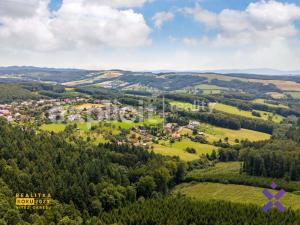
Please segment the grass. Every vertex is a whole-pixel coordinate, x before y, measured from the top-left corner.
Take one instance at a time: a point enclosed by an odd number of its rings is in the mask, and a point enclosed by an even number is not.
[[[52,124],[42,124],[40,127],[41,130],[45,131],[52,132],[52,131],[56,133],[64,131],[65,127],[66,129],[66,124],[58,123],[54,123]]]
[[[170,145],[169,142],[162,142],[159,144],[155,144],[153,145],[154,147],[153,151],[158,154],[169,156],[177,156],[181,159],[185,161],[191,161],[199,159],[199,158],[202,154],[211,153],[213,149],[217,148],[213,146],[208,144],[204,144],[193,142],[187,139],[183,139],[182,141],[176,141],[174,144]],[[196,150],[196,154],[192,154],[185,151],[186,147],[192,147]]]
[[[156,117],[149,119],[145,119],[145,121],[136,123],[134,121],[128,120],[120,121],[122,122],[115,120],[116,121],[107,122],[107,124],[110,124],[116,127],[119,127],[125,129],[129,129],[135,126],[144,124],[149,126],[161,124],[163,120],[164,119],[157,117]],[[67,124],[59,123],[53,123],[49,124],[44,124],[40,126],[41,129],[45,131],[61,132],[62,131],[66,128]],[[89,131],[91,127],[91,126],[95,125],[99,123],[99,121],[91,121],[89,122],[73,122],[69,123],[72,124],[76,123],[78,128],[83,131]]]
[[[206,201],[215,200],[223,200],[237,203],[254,204],[261,206],[263,206],[267,201],[266,197],[262,194],[263,188],[241,185],[230,184],[210,183],[198,183],[196,184],[192,183],[187,184],[181,184],[175,188],[174,193],[179,192],[187,196],[194,198],[198,200],[208,200]],[[293,209],[300,209],[300,196],[291,193],[287,193],[279,200],[286,208],[290,207]],[[278,192],[269,189],[270,192],[274,194]]]
[[[196,109],[196,106],[194,104],[188,103],[177,101],[170,101],[170,105],[173,107],[175,107],[185,110],[192,110]]]
[[[270,139],[271,135],[264,133],[247,129],[233,130],[225,128],[217,127],[207,124],[201,124],[199,128],[200,128],[200,131],[204,132],[207,139],[211,144],[215,141],[224,140],[225,137],[229,137],[228,138],[230,144],[235,144],[235,140],[238,139],[239,141],[249,139],[247,140],[253,141],[257,141],[266,140]]]
[[[198,88],[203,91],[203,94],[217,94],[221,93],[222,90],[227,90],[227,88],[214,85],[205,84],[201,84],[194,87]]]
[[[105,106],[101,104],[97,104],[85,103],[87,104],[83,104],[74,106],[75,109],[80,110],[94,108],[99,108]]]
[[[275,92],[267,92],[269,93],[265,93],[270,96],[274,99],[282,99],[286,97],[283,93]]]
[[[267,103],[266,104],[265,99],[256,99],[251,102],[255,103],[262,104],[272,107],[277,108],[289,108],[287,105],[279,104],[278,105]],[[300,93],[299,96],[300,98]]]
[[[288,191],[300,191],[300,181],[287,181],[283,179],[277,178],[262,177],[252,176],[242,173],[240,173],[241,162],[221,162],[212,167],[203,169],[199,169],[193,170],[187,173],[185,179],[186,182],[196,181],[201,182],[205,182],[209,181],[210,182],[238,184],[253,186],[260,187],[269,187],[273,180],[275,181],[279,187],[283,188]]]
[[[284,118],[283,116],[277,114],[273,115],[273,114],[268,112],[256,110],[255,111],[260,113],[261,115],[261,117],[257,117],[253,116],[251,111],[249,111],[241,110],[236,107],[220,103],[211,103],[210,105],[211,109],[220,111],[225,112],[231,114],[237,115],[249,118],[253,118],[267,120],[269,115],[273,117],[274,118],[272,118],[274,122],[280,123]]]
[[[42,124],[40,127],[41,130],[46,131],[52,132],[52,131],[56,133],[64,131],[65,127],[66,129],[67,124],[61,123],[52,123],[50,124]],[[73,122],[69,124],[72,124],[76,123],[78,128],[83,131],[89,131],[92,125],[94,125],[98,123],[97,121],[94,121],[90,122]]]
[[[73,88],[67,87],[69,88],[65,88],[65,91],[74,91],[74,88]]]
[[[279,123],[284,119],[284,117],[280,115],[267,112],[258,110],[255,110],[255,111],[260,113],[261,115],[261,117],[257,117],[253,116],[251,111],[249,111],[241,110],[236,107],[220,103],[211,103],[210,106],[211,109],[220,111],[225,112],[231,114],[237,115],[249,118],[253,118],[258,119],[268,120],[269,115],[272,116],[273,121]],[[196,108],[196,106],[194,104],[177,101],[170,101],[170,105],[173,107],[176,107],[185,110],[195,110]]]
[[[120,122],[121,121],[112,121],[111,123],[117,127],[120,127],[124,129],[130,129],[135,126],[147,125],[148,126],[153,126],[161,124],[163,121],[163,119],[159,117],[155,117],[150,119],[146,119],[142,122],[139,122],[135,123],[134,121],[128,120],[124,120]]]
[[[287,94],[290,94],[293,98],[298,99],[300,99],[300,92],[287,92]]]
[[[214,85],[205,84],[201,84],[194,87],[204,90],[224,90],[228,88],[226,88]]]

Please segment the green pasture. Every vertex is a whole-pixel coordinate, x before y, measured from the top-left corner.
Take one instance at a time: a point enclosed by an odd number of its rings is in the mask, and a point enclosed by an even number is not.
[[[236,107],[220,103],[211,103],[210,106],[211,109],[221,111],[227,113],[241,116],[249,118],[254,118],[259,119],[268,120],[269,114],[272,118],[273,122],[277,122],[277,123],[281,122],[284,118],[283,116],[277,114],[273,115],[274,114],[267,112],[258,110],[254,110],[261,114],[261,117],[257,117],[253,116],[251,111],[249,111],[241,110]]]
[[[154,144],[153,147],[154,147],[153,151],[158,154],[170,156],[177,156],[181,159],[185,161],[191,161],[199,159],[202,154],[211,153],[213,149],[216,149],[216,147],[208,144],[204,144],[198,143],[191,141],[188,139],[183,139],[172,144],[167,141],[163,141],[158,144]],[[195,149],[197,153],[193,154],[189,153],[184,150],[188,147],[191,147]]]
[[[277,108],[290,108],[286,105],[281,104],[275,105],[277,104],[272,104],[265,102],[267,100],[263,99],[256,99],[251,102],[255,103],[262,104],[272,107]]]
[[[263,188],[249,186],[243,185],[227,184],[213,183],[205,183],[187,183],[177,186],[173,192],[175,193],[179,192],[184,195],[199,200],[205,200],[209,201],[214,200],[221,200],[233,202],[238,203],[249,204],[249,203],[258,205],[263,206],[267,201],[266,197],[262,194]],[[293,209],[300,209],[300,196],[290,193],[286,193],[279,201],[287,208],[291,207]],[[278,192],[270,189],[268,190],[274,194]]]
[[[296,99],[300,99],[300,92],[286,92],[286,93],[291,95],[292,97]]]

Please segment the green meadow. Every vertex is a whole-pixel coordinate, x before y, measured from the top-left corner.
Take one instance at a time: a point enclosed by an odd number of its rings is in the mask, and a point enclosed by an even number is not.
[[[169,102],[172,107],[176,107],[180,109],[187,110],[195,110],[196,108],[196,106],[194,104],[188,103],[177,101],[171,101]]]
[[[300,181],[286,181],[286,179],[265,177],[251,176],[241,172],[241,162],[218,162],[215,166],[202,169],[196,169],[191,171],[187,173],[185,179],[187,182],[192,181],[209,181],[213,182],[222,183],[242,184],[259,187],[269,187],[273,180],[278,184],[278,186],[283,188],[289,191],[300,191]]]
[[[66,129],[66,124],[58,123],[55,123],[51,124],[42,124],[40,127],[41,130],[51,132],[56,132],[56,133],[64,131],[65,127]]]
[[[235,139],[240,140],[238,141],[249,139],[247,140],[254,141],[258,141],[267,140],[271,138],[271,135],[264,133],[247,129],[233,130],[225,128],[217,127],[208,124],[202,123],[201,123],[199,127],[200,131],[204,132],[207,139],[211,144],[215,141],[224,140],[227,136],[229,144],[235,144]]]
[[[271,104],[266,102],[265,99],[256,99],[251,102],[255,103],[262,104],[272,107],[277,108],[289,108],[289,106],[282,104],[277,104],[279,105],[275,104]]]
[[[273,114],[268,112],[257,110],[254,111],[261,113],[261,117],[257,117],[253,116],[251,111],[249,111],[241,110],[236,107],[220,103],[211,103],[210,106],[211,109],[221,111],[227,113],[241,116],[249,118],[254,118],[259,119],[268,120],[269,115],[272,116],[273,123],[274,122],[280,123],[284,118],[283,116],[277,114],[273,115]]]
[[[227,88],[222,87],[214,85],[206,84],[202,84],[195,86],[195,87],[203,91],[203,94],[217,94],[221,93],[222,90],[227,90]]]
[[[263,206],[267,201],[266,197],[262,194],[263,188],[249,186],[243,185],[227,184],[213,183],[205,183],[187,183],[177,186],[173,192],[175,193],[179,192],[184,195],[199,200],[204,200],[208,201],[213,200],[221,200],[233,202],[238,203],[249,204],[249,203],[258,205]],[[287,208],[291,207],[291,208],[296,210],[300,209],[300,196],[295,194],[290,193],[286,193],[279,201]],[[274,194],[279,191],[269,189],[270,192]]]
[[[139,122],[135,123],[134,121],[128,120],[118,121],[116,120],[112,121],[102,122],[107,124],[113,126],[120,128],[118,127],[125,129],[129,129],[135,126],[140,125],[146,125],[150,126],[157,125],[161,124],[163,121],[163,119],[158,117],[154,117],[150,119],[145,119],[144,122]],[[62,131],[66,128],[67,124],[61,123],[53,123],[49,124],[42,124],[40,127],[41,130],[52,132],[50,131],[57,132],[57,133]],[[68,124],[72,124],[76,123],[78,128],[83,131],[89,131],[92,126],[100,123],[102,123],[98,121],[92,121],[88,122],[72,122]]]
[[[290,94],[293,98],[298,99],[300,99],[300,92],[287,92],[287,94]]]
[[[212,145],[193,142],[188,139],[184,139],[180,141],[176,141],[175,143],[171,144],[167,141],[165,142],[163,141],[158,144],[154,144],[153,147],[154,147],[153,151],[158,154],[170,156],[177,156],[181,159],[185,161],[191,161],[199,159],[199,158],[202,154],[211,153],[213,149],[216,149],[216,147]],[[184,150],[188,147],[191,147],[195,149],[197,153],[193,154],[189,153]]]

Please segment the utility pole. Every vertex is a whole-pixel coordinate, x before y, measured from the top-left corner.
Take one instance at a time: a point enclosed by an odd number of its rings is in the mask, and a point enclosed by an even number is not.
[[[165,127],[165,97],[163,94],[163,130]]]

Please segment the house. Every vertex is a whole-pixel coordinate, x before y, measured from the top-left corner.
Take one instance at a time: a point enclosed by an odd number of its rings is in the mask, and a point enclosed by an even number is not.
[[[200,122],[196,121],[190,121],[188,125],[185,127],[192,130],[196,128],[196,127],[200,125]]]
[[[175,128],[177,125],[176,123],[168,123],[164,126],[164,130],[167,132],[168,132],[172,133]]]
[[[176,140],[180,140],[181,139],[181,135],[178,133],[173,133],[172,135],[172,139]]]

